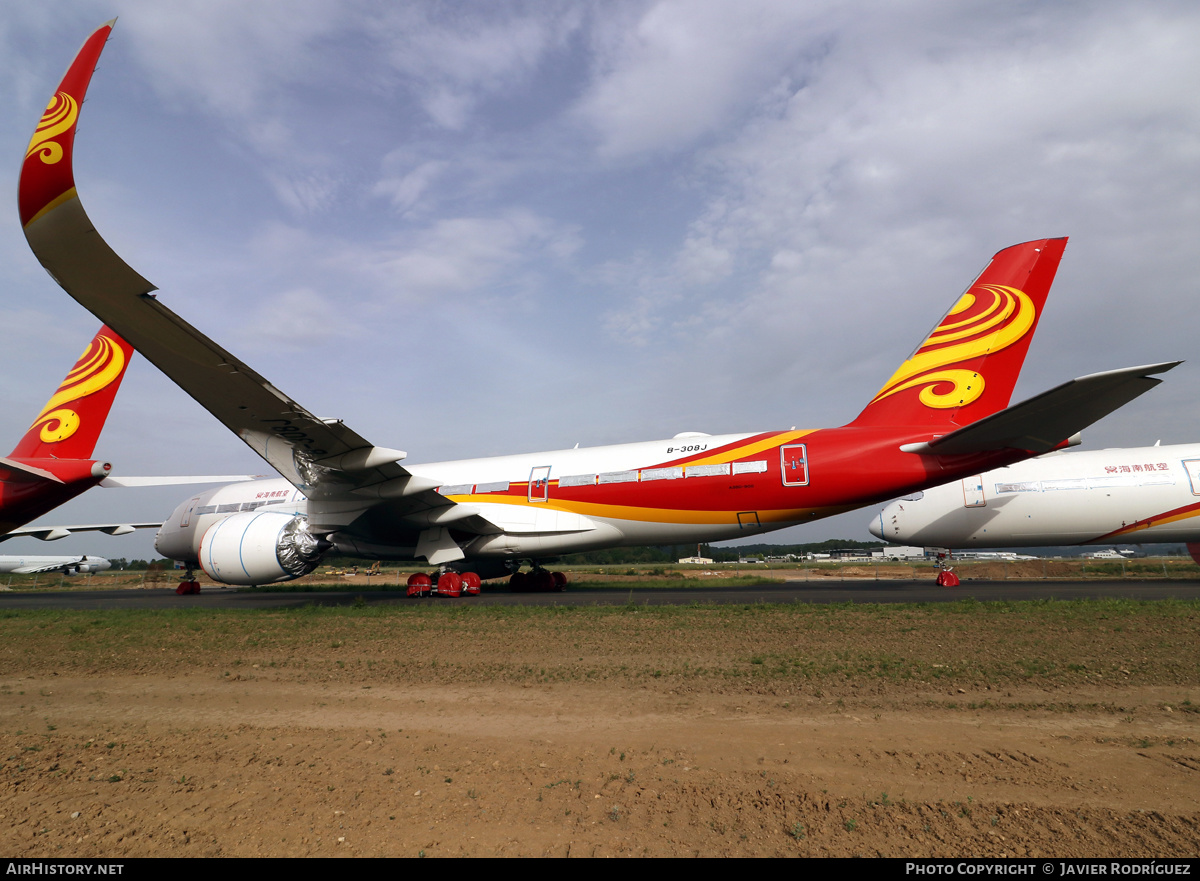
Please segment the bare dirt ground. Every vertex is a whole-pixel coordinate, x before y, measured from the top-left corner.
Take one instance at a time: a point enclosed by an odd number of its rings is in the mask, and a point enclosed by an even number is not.
[[[973,609],[511,610],[414,609],[268,614],[15,614],[0,623],[0,851],[9,856],[342,856],[571,855],[1195,856],[1200,850],[1200,698],[1195,605],[1067,604]]]

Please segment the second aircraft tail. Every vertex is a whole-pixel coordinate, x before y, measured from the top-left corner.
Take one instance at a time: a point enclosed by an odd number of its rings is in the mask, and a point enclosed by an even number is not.
[[[106,325],[99,331],[9,456],[19,459],[90,459],[134,349]]]

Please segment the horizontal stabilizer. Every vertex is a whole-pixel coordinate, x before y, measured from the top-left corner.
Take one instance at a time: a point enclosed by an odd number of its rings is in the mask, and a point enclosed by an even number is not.
[[[126,535],[137,529],[158,528],[162,526],[162,522],[131,522],[120,523],[62,526],[34,526],[18,528],[0,535],[0,542],[17,537],[31,537],[46,541],[57,540],[77,532],[100,532],[110,535]]]
[[[137,487],[200,484],[213,483],[232,483],[260,479],[266,475],[210,475],[208,476],[138,476],[108,477],[102,480],[99,485],[107,488],[122,487]]]
[[[1162,381],[1152,376],[1170,370],[1181,362],[1175,361],[1097,373],[1072,380],[1053,389],[927,443],[904,445],[901,449],[906,452],[940,455],[961,455],[1008,449],[1047,452],[1059,446],[1070,437],[1154,387]]]
[[[35,467],[27,463],[18,461],[8,457],[0,457],[0,466],[8,468],[25,473],[33,477],[40,478],[57,483],[64,483],[61,479],[46,470]]]

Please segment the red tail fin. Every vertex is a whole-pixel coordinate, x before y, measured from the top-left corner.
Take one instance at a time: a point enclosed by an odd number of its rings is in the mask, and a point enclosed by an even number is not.
[[[13,451],[10,457],[26,459],[40,458],[83,459],[90,458],[121,382],[133,351],[131,346],[107,327],[102,327]]]
[[[1024,243],[1000,251],[911,356],[906,360],[851,425],[859,426],[895,425],[954,430],[1007,407],[1068,239],[1064,237]]]

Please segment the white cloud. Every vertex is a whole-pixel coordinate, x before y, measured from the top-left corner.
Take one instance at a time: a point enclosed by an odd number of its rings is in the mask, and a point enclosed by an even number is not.
[[[560,50],[582,22],[581,10],[573,3],[534,2],[530,3],[487,4],[471,7],[408,4],[391,7],[379,15],[375,32],[386,48],[391,63],[416,90],[417,97],[431,118],[440,126],[455,130],[463,129],[479,101],[491,95],[511,90],[533,74],[549,52]]]
[[[449,163],[442,160],[432,160],[422,161],[410,166],[404,157],[394,154],[385,159],[385,165],[389,167],[389,173],[374,185],[373,194],[387,197],[395,209],[403,213],[410,211],[419,205],[428,195],[433,184],[440,178],[444,176],[449,167]]]
[[[278,349],[303,350],[317,342],[328,345],[331,341],[342,346],[347,344],[362,330],[323,295],[306,287],[286,291],[257,306],[247,317],[239,333],[246,345],[260,345],[267,340]]]
[[[398,300],[414,300],[451,295],[519,296],[532,275],[537,272],[536,263],[548,257],[560,259],[574,251],[574,234],[528,212],[518,210],[497,218],[461,217],[444,219],[400,242],[361,254],[361,269],[376,278],[381,288]]]
[[[596,131],[602,156],[621,159],[643,154],[685,149],[746,113],[756,101],[821,35],[812,31],[817,18],[809,4],[765,1],[737,3],[669,0],[649,5],[634,23],[620,19],[598,29],[592,45],[598,75],[577,109],[581,118]]]

